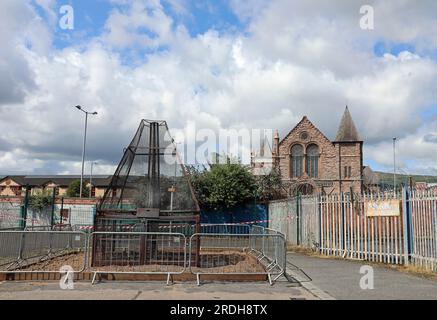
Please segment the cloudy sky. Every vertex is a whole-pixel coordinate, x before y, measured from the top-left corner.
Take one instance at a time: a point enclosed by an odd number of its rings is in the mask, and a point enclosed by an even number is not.
[[[365,163],[378,170],[392,170],[392,137],[398,137],[398,157],[401,172],[437,174],[437,2],[433,0],[366,1],[220,0],[94,0],[0,0],[0,174],[80,173],[83,115],[72,106],[79,104],[99,113],[89,121],[87,159],[100,162],[95,170],[100,173],[111,173],[133,135],[141,118],[166,120],[171,128],[180,129],[195,125],[197,129],[278,128],[282,137],[305,115],[330,138],[334,138],[344,107],[348,105],[365,144]],[[374,10],[374,30],[360,29],[361,5],[370,4]],[[74,10],[74,30],[66,30],[60,27],[62,5],[70,5]]]

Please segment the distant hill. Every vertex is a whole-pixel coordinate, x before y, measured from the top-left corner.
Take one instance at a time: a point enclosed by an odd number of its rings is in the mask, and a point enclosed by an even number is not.
[[[380,183],[380,185],[385,186],[393,186],[393,173],[379,172],[376,171],[375,174],[379,179]],[[425,175],[411,175],[413,182],[418,182],[437,183],[437,176]],[[408,184],[408,181],[410,176],[405,174],[396,174],[396,177],[397,183],[401,183]]]

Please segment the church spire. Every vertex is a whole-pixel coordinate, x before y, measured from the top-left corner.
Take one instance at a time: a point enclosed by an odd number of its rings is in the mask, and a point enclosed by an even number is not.
[[[338,131],[335,140],[337,142],[358,142],[362,141],[355,126],[354,122],[349,111],[348,107],[346,105],[346,108],[342,117]]]

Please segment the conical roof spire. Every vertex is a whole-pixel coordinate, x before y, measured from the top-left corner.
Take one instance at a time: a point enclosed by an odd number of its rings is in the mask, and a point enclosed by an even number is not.
[[[337,142],[357,142],[362,141],[355,126],[354,122],[349,111],[348,107],[346,105],[346,108],[342,117],[337,134],[335,140]]]

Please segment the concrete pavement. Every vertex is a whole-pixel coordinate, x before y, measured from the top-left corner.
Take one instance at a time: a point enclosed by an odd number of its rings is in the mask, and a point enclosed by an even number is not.
[[[9,300],[20,299],[31,300],[35,299],[60,300],[104,300],[108,299],[125,300],[153,300],[157,299],[170,300],[234,300],[238,299],[247,300],[300,300],[323,299],[437,299],[437,280],[430,279],[389,269],[382,266],[372,266],[374,271],[374,290],[362,290],[360,286],[360,280],[362,276],[360,269],[363,265],[367,265],[365,261],[351,261],[307,256],[302,254],[288,253],[287,258],[288,263],[287,272],[301,283],[290,282],[282,278],[272,286],[265,282],[206,282],[199,286],[192,282],[176,283],[167,287],[164,282],[103,282],[92,285],[88,282],[76,282],[73,290],[61,290],[58,282],[0,282],[0,300]]]
[[[437,299],[437,280],[424,278],[416,275],[409,274],[386,268],[382,266],[372,266],[374,271],[374,290],[362,290],[360,287],[360,280],[363,275],[359,273],[362,265],[369,265],[364,261],[354,261],[313,257],[295,253],[288,253],[287,257],[288,265],[288,269],[300,276],[300,281],[309,281],[302,272],[293,267],[293,265],[298,267],[304,271],[312,280],[309,284],[323,293],[336,299],[358,299],[362,300],[373,299]]]
[[[104,300],[108,299],[125,300],[224,300],[297,300],[317,299],[312,294],[298,284],[289,283],[286,279],[282,279],[271,286],[266,282],[247,282],[205,283],[200,286],[190,282],[184,283],[176,283],[167,287],[164,282],[104,282],[93,285],[84,282],[76,283],[74,290],[61,290],[57,282],[6,282],[0,283],[0,300],[31,300],[35,299],[52,300]]]

